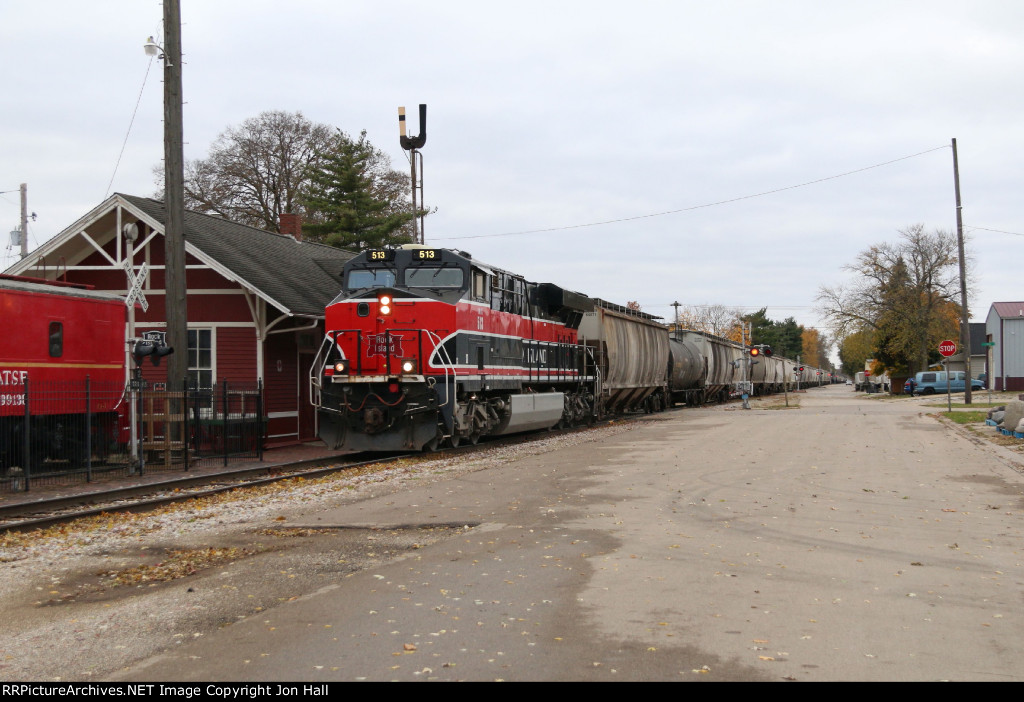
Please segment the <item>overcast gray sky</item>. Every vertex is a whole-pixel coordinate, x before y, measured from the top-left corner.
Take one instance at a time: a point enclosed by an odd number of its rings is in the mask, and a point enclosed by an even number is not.
[[[672,302],[768,308],[769,317],[820,326],[813,301],[819,287],[844,280],[843,266],[872,244],[895,240],[899,229],[919,222],[930,228],[956,229],[950,138],[958,138],[964,216],[976,270],[972,317],[982,321],[992,301],[1023,299],[1024,229],[1019,203],[1024,173],[1024,41],[1024,3],[978,0],[974,2],[666,1],[547,0],[497,4],[448,0],[430,2],[182,0],[186,158],[202,157],[221,130],[270,109],[294,111],[357,135],[361,129],[405,171],[405,155],[398,143],[397,106],[407,106],[415,134],[417,103],[428,103],[428,139],[424,149],[426,201],[439,210],[426,220],[427,243],[461,248],[491,264],[617,302],[638,301],[647,312],[670,317]],[[58,233],[113,192],[152,195],[152,169],[162,161],[162,68],[142,54],[147,35],[162,36],[159,0],[50,1],[0,4],[0,120],[0,226],[5,244],[19,217],[18,184],[28,183],[32,247]],[[118,166],[118,159],[137,101],[139,109]],[[3,250],[5,269],[16,252]]]

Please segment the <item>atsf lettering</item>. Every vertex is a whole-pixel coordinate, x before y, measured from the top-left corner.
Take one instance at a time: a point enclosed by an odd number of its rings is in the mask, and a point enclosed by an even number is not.
[[[0,385],[23,385],[28,378],[29,372],[25,370],[12,370],[0,369]]]

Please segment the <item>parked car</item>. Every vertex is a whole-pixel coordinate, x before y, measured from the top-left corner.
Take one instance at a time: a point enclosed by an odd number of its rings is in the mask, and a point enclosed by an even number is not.
[[[917,373],[914,379],[916,386],[913,391],[915,395],[926,395],[947,392],[947,384],[949,392],[957,393],[966,391],[965,373],[961,371],[948,372],[944,371],[926,371]],[[971,390],[982,390],[985,384],[978,379],[971,379]]]

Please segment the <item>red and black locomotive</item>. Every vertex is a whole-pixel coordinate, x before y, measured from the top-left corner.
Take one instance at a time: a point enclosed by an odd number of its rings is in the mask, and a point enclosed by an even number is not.
[[[599,374],[591,348],[579,341],[577,331],[585,315],[594,311],[594,300],[551,284],[534,284],[514,274],[480,263],[464,252],[411,245],[400,248],[364,251],[345,265],[343,293],[326,308],[326,336],[311,377],[321,436],[331,447],[358,450],[416,450],[476,441],[482,436],[514,433],[585,421],[596,414],[595,392]]]

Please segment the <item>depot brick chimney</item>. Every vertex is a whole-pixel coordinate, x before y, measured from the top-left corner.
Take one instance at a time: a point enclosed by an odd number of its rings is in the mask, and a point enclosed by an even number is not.
[[[280,213],[279,218],[280,226],[280,234],[292,236],[296,241],[302,241],[302,220],[301,215],[292,213]]]

